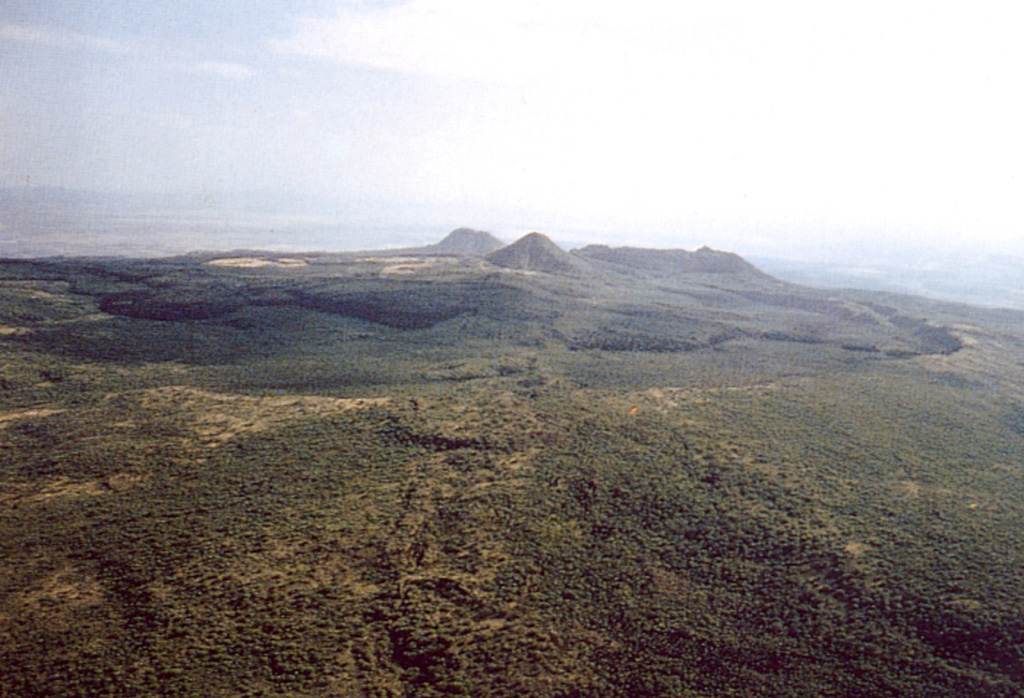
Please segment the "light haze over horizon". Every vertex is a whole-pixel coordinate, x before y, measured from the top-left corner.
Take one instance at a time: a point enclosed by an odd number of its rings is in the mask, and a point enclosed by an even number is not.
[[[150,0],[6,0],[0,7],[0,184],[5,187],[57,186],[106,192],[172,194],[196,208],[299,196],[343,217],[440,229],[469,224],[508,239],[532,229],[567,239],[658,247],[710,246],[762,254],[784,248],[838,254],[852,245],[976,248],[995,253],[1024,254],[1024,211],[1020,164],[1024,159],[1024,49],[1010,3],[994,4],[738,2],[704,3],[418,0],[158,2]],[[392,244],[390,240],[368,240],[364,247]]]

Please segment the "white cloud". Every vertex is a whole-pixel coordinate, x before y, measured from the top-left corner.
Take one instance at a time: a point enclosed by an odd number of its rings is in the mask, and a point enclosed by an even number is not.
[[[969,65],[980,57],[960,50],[973,29],[989,34],[984,18],[931,10],[900,11],[901,4],[858,4],[856,9],[824,8],[818,3],[787,2],[766,4],[756,2],[674,3],[549,0],[541,5],[513,0],[411,0],[401,3],[344,3],[333,18],[299,18],[292,36],[273,42],[275,49],[285,52],[412,73],[515,81],[608,74],[620,77],[677,74],[679,69],[724,71],[731,78],[745,73],[777,82],[800,75],[819,75],[838,69],[848,77],[912,63],[946,67],[965,59]],[[1002,42],[1013,46],[1012,35],[1003,27]]]
[[[629,57],[623,53],[628,48],[606,22],[609,18],[589,8],[581,14],[571,10],[573,3],[549,3],[540,15],[530,5],[502,0],[485,3],[466,2],[462,0],[414,0],[401,4],[346,3],[333,18],[301,18],[292,37],[272,42],[278,51],[392,70],[445,77],[470,78],[519,83],[557,74],[573,74],[577,79],[601,70],[613,70]]]
[[[86,48],[121,54],[130,52],[133,48],[125,42],[83,34],[69,30],[12,24],[0,24],[0,39],[61,48]]]
[[[144,53],[152,53],[156,50],[142,51],[137,43],[89,35],[64,29],[0,23],[0,41],[11,41],[67,49],[86,48],[115,54]],[[251,67],[235,62],[207,61],[196,61],[188,63],[179,62],[167,64],[169,67],[189,73],[210,75],[226,79],[246,79],[254,76],[258,73]]]
[[[211,75],[219,78],[240,80],[249,78],[254,76],[258,73],[248,66],[242,64],[231,62],[202,61],[196,63],[180,65],[180,68],[191,73]]]
[[[932,120],[948,118],[951,109],[1004,111],[1014,106],[1024,59],[1024,45],[1017,40],[1007,17],[987,16],[981,11],[952,11],[917,3],[860,3],[847,7],[795,1],[776,3],[749,2],[683,3],[553,0],[540,4],[509,0],[411,0],[401,3],[344,2],[332,18],[299,18],[291,35],[271,43],[280,52],[395,71],[453,79],[466,78],[533,89],[599,93],[642,100],[654,106],[674,106],[684,99],[692,109],[724,114],[745,111],[743,122],[755,112],[761,124],[781,126],[784,111],[828,115],[842,124],[875,126],[877,110],[888,110],[897,128],[929,111]]]
[[[86,48],[116,54],[140,53],[140,47],[134,43],[89,35],[64,29],[12,24],[0,24],[0,40],[17,42],[66,49]],[[188,63],[171,63],[170,67],[187,72],[198,74],[205,74],[227,79],[243,79],[255,76],[257,71],[247,66],[236,62],[199,61]]]
[[[539,4],[508,0],[412,0],[399,4],[347,3],[332,17],[298,19],[292,34],[272,44],[283,53],[453,81],[469,79],[491,90],[467,92],[467,100],[478,99],[478,119],[460,119],[457,127],[442,125],[430,149],[424,180],[436,172],[467,172],[467,181],[451,183],[460,191],[471,189],[491,164],[493,188],[603,210],[638,205],[667,214],[699,205],[741,216],[747,210],[780,216],[952,226],[983,225],[992,230],[1019,229],[1024,222],[1013,195],[1021,195],[1024,105],[1017,95],[1024,80],[1024,44],[1016,38],[1013,18],[986,5],[953,8],[944,5],[869,1],[841,6],[832,3],[780,2],[667,3],[554,0]]]

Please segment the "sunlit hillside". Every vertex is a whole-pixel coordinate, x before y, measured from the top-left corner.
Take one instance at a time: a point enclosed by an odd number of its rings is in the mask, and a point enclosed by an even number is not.
[[[443,246],[361,254],[247,252],[148,259],[76,258],[0,261],[0,696],[543,696],[547,697],[890,696],[1024,696],[1024,388],[1024,314],[882,293],[815,289],[778,280],[728,252],[591,248],[568,253],[540,234],[495,251],[483,232],[463,231]]]

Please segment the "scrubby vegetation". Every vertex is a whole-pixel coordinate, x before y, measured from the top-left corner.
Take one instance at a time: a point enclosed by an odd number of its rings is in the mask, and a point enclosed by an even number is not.
[[[0,271],[0,696],[869,696],[1024,696],[1024,533],[1024,399],[1020,316],[890,296],[819,294],[755,275],[647,279],[500,273],[474,262],[429,268],[412,278],[394,278],[365,260],[314,259],[299,269],[215,267],[198,257],[156,261],[80,260],[7,263]]]

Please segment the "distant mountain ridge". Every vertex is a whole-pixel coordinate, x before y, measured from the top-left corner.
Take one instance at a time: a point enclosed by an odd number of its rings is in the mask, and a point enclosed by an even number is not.
[[[505,246],[505,243],[490,233],[465,227],[461,227],[454,230],[437,243],[420,248],[422,254],[428,254],[462,256],[484,256]]]
[[[593,262],[614,265],[629,273],[645,272],[651,275],[668,277],[686,273],[744,274],[767,277],[765,273],[736,254],[712,249],[705,246],[693,252],[680,249],[654,249],[631,247],[610,247],[606,245],[590,245],[567,252],[541,233],[533,231],[508,246],[495,250],[483,257],[487,262],[506,268],[527,271],[561,274],[579,273]]]
[[[693,252],[680,249],[655,249],[631,247],[610,247],[606,245],[589,245],[580,249],[574,250],[573,254],[582,259],[597,260],[635,269],[647,271],[660,276],[682,273],[749,273],[764,275],[759,269],[734,253],[715,250],[705,246]]]

